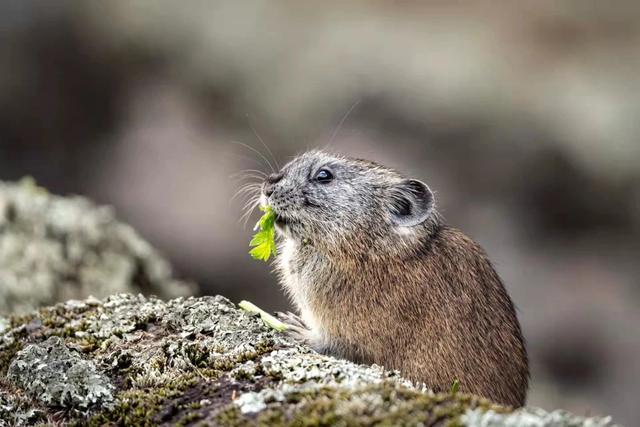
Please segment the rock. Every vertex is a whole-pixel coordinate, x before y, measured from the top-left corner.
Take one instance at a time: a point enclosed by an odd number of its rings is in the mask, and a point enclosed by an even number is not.
[[[168,301],[136,295],[118,294],[101,301],[90,300],[61,303],[27,315],[10,317],[8,329],[0,335],[0,415],[12,417],[6,423],[29,425],[44,422],[77,425],[265,425],[425,425],[516,426],[611,426],[609,419],[585,419],[564,413],[529,408],[515,412],[478,397],[462,394],[436,394],[378,366],[364,366],[318,354],[264,325],[259,317],[242,311],[224,297],[179,298]]]
[[[103,297],[120,292],[139,292],[169,298],[190,294],[193,287],[173,278],[169,264],[145,241],[130,227],[117,221],[110,207],[100,207],[81,197],[61,197],[52,195],[29,179],[25,179],[18,183],[0,183],[0,313],[24,313],[43,305],[48,305],[71,298]]]
[[[15,395],[11,395],[0,388],[0,427],[11,426],[22,426],[35,425],[46,421],[46,417],[44,412],[31,406],[33,404],[27,400]]]
[[[552,412],[547,412],[539,408],[526,408],[510,413],[498,413],[492,410],[486,411],[475,410],[469,411],[462,416],[461,420],[464,425],[488,427],[567,427],[601,427],[612,426],[611,417],[595,418],[586,419],[561,410],[557,410]]]
[[[92,361],[82,359],[78,352],[70,350],[65,344],[63,338],[53,336],[42,343],[33,344],[18,352],[8,368],[7,379],[16,386],[22,389],[30,397],[46,406],[85,410],[96,406],[102,408],[109,407],[113,401],[113,387],[105,376],[98,372]]]

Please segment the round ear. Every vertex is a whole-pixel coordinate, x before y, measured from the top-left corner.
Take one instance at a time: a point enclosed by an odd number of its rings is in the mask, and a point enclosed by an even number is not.
[[[425,221],[431,213],[433,208],[433,194],[427,185],[418,180],[409,179],[403,181],[392,188],[389,206],[392,221],[394,225],[411,227],[419,224]]]

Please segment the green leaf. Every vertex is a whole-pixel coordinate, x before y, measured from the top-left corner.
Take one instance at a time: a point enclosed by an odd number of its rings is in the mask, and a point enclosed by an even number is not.
[[[459,389],[460,383],[458,379],[454,379],[453,383],[452,383],[450,392],[451,394],[455,394],[457,393]]]
[[[268,261],[271,256],[275,256],[277,253],[275,239],[275,224],[276,214],[270,206],[260,207],[260,210],[264,212],[264,213],[257,223],[257,228],[259,229],[252,238],[249,245],[253,248],[248,253],[255,259]]]
[[[250,246],[255,246],[262,245],[266,243],[268,243],[269,237],[269,233],[266,231],[260,231],[255,234],[250,242]]]
[[[276,214],[269,205],[265,207],[260,207],[261,212],[262,211],[266,213],[261,217],[259,221],[259,225],[261,230],[269,230],[274,228],[275,224]]]

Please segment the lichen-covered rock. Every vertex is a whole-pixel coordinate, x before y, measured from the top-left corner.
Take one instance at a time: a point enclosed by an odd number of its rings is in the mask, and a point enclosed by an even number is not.
[[[109,407],[113,401],[113,387],[105,376],[98,372],[92,361],[82,359],[78,353],[67,348],[62,338],[53,336],[42,343],[32,344],[17,353],[8,369],[7,376],[8,380],[21,389],[30,397],[48,407],[85,410],[96,407],[100,408]]]
[[[26,179],[18,183],[0,183],[0,313],[23,313],[38,307],[73,298],[85,298],[91,295],[102,297],[120,292],[139,292],[169,298],[190,294],[190,286],[172,278],[170,266],[159,254],[130,227],[117,221],[110,207],[98,207],[82,197],[61,197],[52,195],[34,184],[33,180]]]
[[[33,403],[28,400],[16,395],[12,395],[8,392],[4,390],[0,387],[0,427],[17,426],[24,426],[35,425],[46,421],[45,413],[35,407]]]
[[[241,311],[223,297],[179,298],[165,302],[155,298],[122,294],[103,300],[68,301],[25,316],[9,318],[9,327],[0,337],[0,390],[5,396],[2,401],[20,402],[23,415],[33,410],[48,422],[75,425],[212,425],[233,426],[256,425],[469,425],[473,426],[516,425],[554,426],[566,421],[578,426],[606,426],[609,420],[586,420],[569,415],[533,410],[511,412],[484,399],[464,394],[435,394],[377,366],[358,365],[318,354],[265,326],[257,316]],[[74,360],[64,365],[90,366],[87,377],[101,376],[114,399],[97,405],[72,404],[74,411],[58,411],[33,391],[32,379],[38,380],[57,360]],[[27,362],[40,360],[45,368],[27,367]],[[68,407],[70,401],[56,398],[53,404]],[[23,417],[23,424],[37,423]],[[532,420],[539,424],[523,424]]]
[[[597,417],[585,419],[561,410],[557,410],[552,412],[547,412],[539,408],[526,408],[510,413],[499,413],[492,411],[483,411],[477,410],[469,411],[460,418],[463,424],[471,426],[488,427],[605,427],[613,425],[610,417]]]

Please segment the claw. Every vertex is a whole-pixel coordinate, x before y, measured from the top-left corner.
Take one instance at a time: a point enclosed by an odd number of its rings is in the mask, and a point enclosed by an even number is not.
[[[310,329],[302,319],[297,315],[291,312],[277,312],[276,315],[277,318],[285,323],[290,326],[297,326],[297,327],[309,330]]]
[[[286,334],[295,340],[302,342],[309,345],[309,337],[311,333],[311,330],[299,316],[291,312],[277,312],[276,315],[277,318],[287,325],[287,329],[285,331]]]

